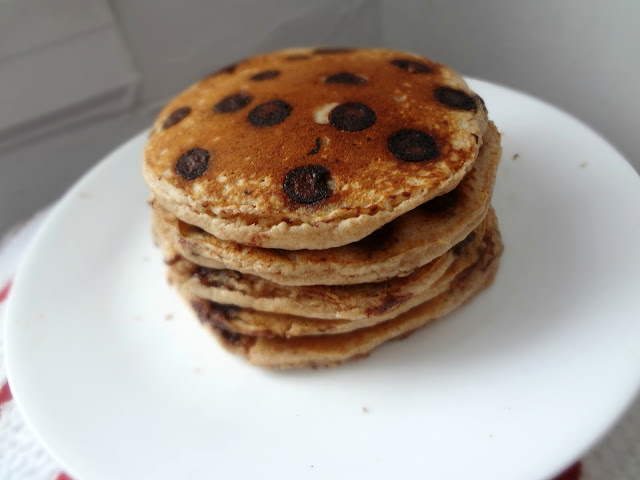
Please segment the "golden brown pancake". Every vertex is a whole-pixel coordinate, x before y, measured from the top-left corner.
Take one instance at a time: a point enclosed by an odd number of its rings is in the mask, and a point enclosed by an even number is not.
[[[152,233],[168,264],[169,279],[223,346],[257,365],[278,368],[330,365],[364,356],[389,339],[400,338],[463,304],[493,280],[503,247],[491,199],[501,152],[499,132],[488,119],[484,103],[452,69],[417,55],[384,49],[302,48],[255,56],[216,72],[175,97],[158,115],[144,154],[143,175],[151,191]]]
[[[251,364],[273,368],[286,368],[312,366],[335,366],[346,360],[367,356],[375,348],[390,339],[402,338],[430,322],[449,313],[470,299],[481,290],[491,284],[497,270],[499,258],[503,249],[499,233],[496,229],[494,236],[486,243],[487,248],[475,263],[457,274],[450,282],[446,291],[404,313],[393,319],[367,327],[341,333],[290,337],[273,335],[268,335],[269,331],[263,331],[258,335],[236,333],[228,328],[228,324],[237,316],[238,308],[230,306],[217,306],[208,301],[186,296],[202,322],[215,336],[225,348],[248,359]],[[300,326],[311,330],[316,323],[322,328],[328,328],[340,321],[321,321],[309,319],[305,322],[300,322]]]
[[[292,316],[333,320],[348,320],[357,328],[390,319],[439,294],[446,289],[451,277],[476,262],[478,258],[487,248],[484,235],[486,230],[492,231],[497,229],[497,221],[492,209],[486,219],[460,243],[441,256],[405,277],[396,277],[383,282],[341,286],[282,286],[262,278],[225,269],[221,270],[202,267],[182,258],[174,262],[169,266],[171,282],[179,285],[183,292],[220,304],[230,304],[247,309],[286,315],[290,324]],[[278,315],[266,315],[261,325],[269,325],[278,321]],[[242,310],[239,316],[247,315],[247,310]],[[246,324],[247,320],[237,319]]]
[[[325,250],[300,250],[292,251],[245,246],[234,242],[221,240],[199,228],[183,222],[163,208],[157,201],[153,200],[153,226],[158,243],[165,244],[187,259],[202,266],[220,269],[227,268],[267,279],[280,284],[293,285],[342,285],[381,281],[397,276],[405,276],[441,255],[466,237],[480,222],[489,207],[501,152],[499,135],[494,125],[490,123],[479,155],[472,169],[454,190],[404,214],[358,242]]]
[[[451,69],[417,55],[383,49],[325,50],[299,49],[252,57],[199,82],[171,101],[160,113],[145,151],[143,174],[159,204],[180,219],[201,228],[219,238],[247,245],[286,249],[325,249],[355,242],[418,205],[453,189],[472,167],[480,149],[487,123],[485,105]]]

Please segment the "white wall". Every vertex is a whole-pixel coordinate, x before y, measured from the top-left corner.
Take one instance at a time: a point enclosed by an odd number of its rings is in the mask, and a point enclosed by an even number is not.
[[[640,99],[634,88],[640,75],[640,3],[633,0],[600,0],[520,1],[498,0],[238,0],[231,2],[196,0],[110,0],[109,4],[140,81],[136,100],[131,108],[118,114],[101,114],[81,123],[0,150],[0,233],[22,218],[59,197],[84,172],[117,145],[150,124],[158,108],[176,92],[216,68],[249,54],[297,44],[382,45],[416,51],[449,64],[465,74],[509,85],[545,98],[575,114],[603,133],[640,170],[640,143],[635,140]],[[7,92],[0,83],[0,94],[16,95],[21,92]]]
[[[176,93],[203,76],[228,63],[251,54],[294,45],[330,44],[339,45],[382,44],[380,17],[377,2],[364,0],[235,0],[231,2],[214,2],[203,0],[113,0],[108,2],[139,76],[140,83],[135,103],[128,110],[115,114],[97,114],[90,119],[17,144],[9,142],[8,148],[0,142],[0,234],[15,223],[58,198],[81,175],[120,143],[148,126],[161,106]],[[18,6],[18,2],[57,2],[67,8],[76,1],[79,9],[87,0],[5,0]],[[0,96],[21,97],[20,85],[10,92],[0,84]],[[25,7],[13,9],[15,19],[4,18],[6,23],[17,22]],[[43,72],[40,87],[46,92],[50,78]],[[3,19],[0,9],[0,28]]]
[[[551,0],[523,1],[501,0],[391,0],[381,2],[385,44],[391,47],[413,50],[447,63],[467,75],[508,85],[543,98],[580,118],[601,133],[624,154],[640,172],[640,144],[637,140],[640,103],[637,85],[640,74],[640,2],[636,0]]]

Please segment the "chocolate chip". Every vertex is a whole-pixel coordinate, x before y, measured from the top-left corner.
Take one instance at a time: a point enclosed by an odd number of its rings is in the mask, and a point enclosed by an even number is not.
[[[321,147],[321,138],[316,138],[315,143],[315,147],[306,154],[308,155],[314,155],[318,153]]]
[[[250,80],[255,81],[261,81],[271,79],[279,76],[281,71],[277,70],[267,70],[262,72],[261,72],[250,77]]]
[[[365,130],[373,125],[377,120],[375,112],[365,104],[357,102],[352,102],[339,105],[330,112],[329,120],[332,125],[339,130],[352,132]]]
[[[354,51],[354,49],[353,48],[341,47],[322,47],[314,50],[313,53],[318,54],[333,54],[346,53]]]
[[[213,110],[218,113],[232,113],[237,111],[245,107],[253,100],[252,96],[246,93],[237,93],[224,98],[214,105]]]
[[[459,200],[460,196],[460,191],[456,188],[447,193],[436,197],[426,202],[420,206],[421,210],[425,211],[429,213],[435,213],[437,214],[445,212],[455,206]]]
[[[463,91],[447,87],[439,87],[434,92],[434,97],[441,103],[456,109],[463,110],[476,110],[476,104],[473,98]]]
[[[248,118],[249,122],[258,127],[264,127],[273,126],[281,123],[291,114],[293,107],[284,101],[276,99],[262,104],[256,107],[249,113]]]
[[[367,83],[367,79],[361,76],[348,72],[340,72],[330,76],[325,79],[325,83],[333,83],[355,85],[361,85]]]
[[[432,68],[425,63],[413,60],[405,59],[395,59],[390,61],[391,64],[400,68],[406,70],[410,73],[428,73],[432,72]]]
[[[297,203],[308,204],[312,204],[320,201],[328,197],[332,194],[331,190],[328,184],[330,177],[330,172],[326,167],[319,165],[305,165],[294,169],[287,174],[283,183],[284,190],[289,197]]]
[[[404,129],[395,133],[388,138],[388,148],[397,159],[408,162],[418,162],[428,160],[433,160],[439,156],[439,151],[436,142],[432,136],[422,131],[410,129]]]
[[[453,247],[452,248],[452,253],[457,256],[461,255],[466,247],[474,240],[476,235],[475,231],[471,231],[463,240],[458,243]]]
[[[162,129],[166,129],[178,123],[191,113],[191,107],[185,106],[175,110],[168,116],[163,124]]]
[[[175,169],[176,173],[187,180],[192,180],[201,176],[208,169],[210,155],[209,151],[199,148],[195,148],[190,150],[179,158],[176,164]]]

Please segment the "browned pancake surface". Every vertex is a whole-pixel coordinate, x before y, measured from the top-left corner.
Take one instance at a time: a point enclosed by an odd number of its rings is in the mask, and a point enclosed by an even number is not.
[[[421,203],[454,187],[476,159],[486,124],[486,113],[480,99],[469,90],[463,79],[444,66],[415,55],[380,49],[366,49],[324,54],[306,50],[269,54],[248,59],[191,87],[168,104],[160,113],[145,153],[145,178],[165,206],[180,205],[202,215],[268,227],[284,222],[290,226],[330,222],[394,211],[405,202]],[[291,60],[292,55],[304,55],[301,59]],[[221,229],[226,236],[231,229]]]
[[[160,205],[157,201],[153,201],[153,225],[159,243],[169,245],[184,257],[197,264],[213,268],[228,268],[260,276],[278,283],[287,285],[350,284],[380,281],[394,276],[405,275],[441,255],[462,239],[479,224],[488,209],[501,153],[499,133],[490,122],[482,148],[473,168],[453,191],[436,198],[399,217],[358,242],[325,250],[294,250],[268,249],[243,245],[234,242],[221,240],[201,229],[181,221]]]

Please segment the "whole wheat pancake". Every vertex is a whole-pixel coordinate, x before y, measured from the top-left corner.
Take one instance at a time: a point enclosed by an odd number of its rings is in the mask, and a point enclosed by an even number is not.
[[[365,301],[371,303],[371,308],[362,315],[351,318],[338,318],[330,312],[328,317],[313,318],[305,312],[295,313],[295,301],[291,302],[293,309],[289,312],[273,313],[226,303],[216,302],[198,295],[188,283],[179,283],[184,280],[171,266],[169,270],[169,277],[177,286],[181,294],[193,304],[198,303],[201,312],[207,310],[209,322],[215,323],[218,327],[233,333],[247,335],[292,337],[313,335],[340,334],[382,323],[398,316],[446,291],[459,273],[481,261],[485,256],[501,249],[500,244],[500,235],[495,217],[492,215],[486,229],[482,228],[478,236],[468,245],[460,246],[465,250],[459,255],[454,255],[445,272],[424,289],[413,296],[401,297],[385,284],[364,285],[363,290],[367,289],[374,299]],[[358,302],[350,302],[348,296],[342,295],[347,305],[339,305],[335,299],[330,302],[335,309],[343,311]]]
[[[396,277],[384,282],[342,286],[282,286],[261,278],[229,270],[221,270],[202,267],[181,258],[170,266],[170,280],[175,284],[179,284],[182,291],[219,304],[228,304],[257,311],[328,320],[349,320],[361,326],[374,324],[392,318],[437,295],[445,289],[452,276],[477,261],[481,251],[486,250],[485,230],[497,230],[497,221],[492,209],[484,222],[464,240],[443,255],[405,277]],[[264,323],[268,325],[272,323],[267,318]]]
[[[475,264],[458,273],[449,284],[446,291],[404,313],[393,319],[372,326],[330,335],[312,335],[293,337],[239,334],[228,329],[218,320],[235,316],[236,307],[212,308],[211,302],[192,297],[192,306],[202,322],[218,339],[225,348],[248,359],[251,364],[274,368],[285,368],[311,366],[335,366],[346,360],[366,356],[375,348],[387,340],[404,337],[433,320],[449,313],[467,301],[493,281],[502,249],[501,241],[498,234]],[[323,321],[324,325],[331,326],[330,321]],[[317,322],[309,319],[308,323]]]
[[[485,136],[485,142],[472,169],[454,190],[404,214],[359,242],[325,250],[301,250],[293,251],[244,246],[235,242],[220,240],[199,228],[182,222],[153,200],[153,228],[158,243],[172,248],[183,257],[199,265],[214,268],[227,268],[254,275],[285,285],[342,285],[381,281],[396,276],[404,276],[441,255],[466,237],[481,221],[489,207],[497,170],[501,155],[499,134],[491,122]]]
[[[145,151],[143,174],[158,203],[182,220],[205,230],[219,238],[253,246],[288,249],[324,249],[355,242],[409,210],[453,189],[472,167],[482,143],[487,123],[486,110],[480,98],[471,91],[462,78],[445,66],[413,54],[381,49],[295,49],[249,58],[198,83],[171,101],[160,113]]]

